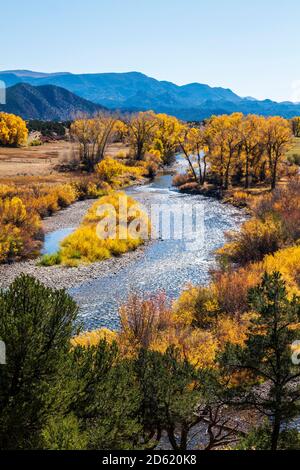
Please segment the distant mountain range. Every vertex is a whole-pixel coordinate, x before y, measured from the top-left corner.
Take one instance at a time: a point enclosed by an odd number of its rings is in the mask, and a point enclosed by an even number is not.
[[[72,120],[80,113],[91,115],[104,108],[101,106],[86,100],[74,94],[63,88],[51,85],[34,86],[24,83],[20,83],[8,88],[6,94],[6,105],[0,105],[0,111],[16,114],[26,119],[31,119],[61,121]]]
[[[264,115],[279,115],[289,118],[300,114],[300,104],[289,102],[278,103],[268,99],[261,101],[251,97],[242,98],[229,89],[196,83],[180,86],[170,82],[157,80],[137,72],[119,73],[83,74],[78,75],[65,72],[51,73],[45,73],[22,70],[0,71],[0,80],[4,81],[9,88],[20,83],[38,87],[39,92],[44,91],[46,85],[50,94],[50,86],[63,88],[85,100],[80,102],[82,106],[100,105],[108,108],[126,111],[149,110],[171,114],[185,120],[200,120],[213,114],[231,113],[238,111],[248,114],[252,113]],[[21,92],[24,91],[28,100],[28,88],[12,88],[7,92],[9,97],[11,90],[18,91],[18,105],[26,113],[29,105],[28,101],[23,107]],[[65,106],[59,106],[60,93],[52,91],[56,98],[55,107],[49,100],[49,107],[61,109]],[[44,115],[50,119],[54,119],[55,112],[50,113],[45,109]],[[73,95],[68,97],[73,102],[72,109],[79,105]],[[32,87],[30,91],[34,94]]]

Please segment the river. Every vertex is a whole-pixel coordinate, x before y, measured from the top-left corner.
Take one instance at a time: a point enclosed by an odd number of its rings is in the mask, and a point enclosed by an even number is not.
[[[110,273],[98,279],[87,282],[69,291],[80,306],[80,319],[83,323],[85,330],[106,327],[117,330],[119,326],[118,308],[126,299],[131,292],[140,292],[145,295],[163,290],[170,299],[178,297],[185,286],[191,283],[204,285],[209,282],[209,273],[215,262],[214,251],[225,243],[225,231],[238,228],[245,217],[241,211],[227,204],[224,204],[217,200],[199,195],[182,194],[172,186],[172,174],[155,177],[153,182],[145,186],[138,186],[130,188],[126,192],[148,208],[153,204],[166,205],[171,207],[175,212],[192,205],[200,208],[201,219],[191,219],[190,226],[185,227],[183,239],[169,238],[161,239],[150,242],[146,247],[141,257],[130,262],[123,268],[115,273]],[[192,226],[196,231],[195,222],[202,225],[203,244],[198,248],[190,244]],[[183,160],[177,159],[177,168],[182,172]]]

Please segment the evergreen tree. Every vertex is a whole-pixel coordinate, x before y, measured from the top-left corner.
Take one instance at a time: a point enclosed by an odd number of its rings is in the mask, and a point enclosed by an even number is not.
[[[199,384],[199,376],[196,370],[186,361],[182,361],[174,348],[169,348],[165,354],[148,350],[141,350],[138,358],[136,362],[136,369],[140,384],[142,399],[140,412],[143,423],[145,435],[145,440],[149,440],[153,439],[155,445],[160,439],[163,430],[167,433],[171,445],[174,450],[186,450],[187,448],[190,429],[202,420],[202,416],[196,413],[201,400],[201,392]]]
[[[99,345],[87,348],[76,347],[73,353],[73,371],[77,386],[77,390],[71,410],[75,413],[82,424],[81,428],[87,436],[88,440],[87,445],[88,449],[103,450],[135,449],[143,447],[140,437],[142,433],[142,427],[139,419],[140,399],[140,392],[131,361],[120,358],[116,344],[111,345],[102,339]]]
[[[77,305],[64,290],[55,290],[45,287],[31,276],[21,275],[11,285],[6,291],[0,291],[0,339],[6,344],[6,365],[0,365],[0,448],[11,449],[36,448],[40,446],[41,433],[51,416],[56,414],[63,415],[70,400],[71,396],[66,376],[70,343],[77,314]]]
[[[251,321],[249,334],[245,348],[234,346],[228,346],[222,358],[223,364],[232,372],[246,371],[250,380],[242,384],[236,391],[240,393],[235,403],[252,405],[258,410],[269,418],[271,424],[270,449],[277,450],[280,434],[286,424],[299,413],[300,391],[298,381],[300,374],[299,367],[293,364],[291,347],[294,341],[299,339],[300,302],[298,297],[289,298],[284,282],[277,271],[270,275],[265,274],[260,285],[250,290],[249,297],[250,307],[256,314]]]

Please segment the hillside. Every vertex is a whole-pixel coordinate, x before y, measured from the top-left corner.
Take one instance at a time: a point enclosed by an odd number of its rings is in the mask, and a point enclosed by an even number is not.
[[[0,105],[0,111],[3,111],[19,115],[26,119],[53,120],[57,120],[62,121],[72,119],[79,113],[92,114],[104,108],[101,106],[79,97],[67,90],[63,88],[51,85],[39,86],[35,87],[31,85],[23,83],[19,83],[7,89],[6,101],[7,105]]]
[[[215,114],[231,113],[237,111],[247,114],[254,113],[266,116],[273,115],[279,115],[289,118],[300,114],[300,105],[289,102],[279,103],[267,99],[262,101],[257,100],[251,97],[242,98],[229,89],[218,87],[211,87],[205,84],[193,83],[181,86],[165,81],[159,81],[138,72],[120,73],[84,74],[78,75],[61,72],[48,74],[46,73],[21,70],[0,72],[0,79],[9,86],[21,83],[27,83],[34,86],[52,85],[63,88],[85,99],[112,109],[117,109],[129,111],[136,110],[147,110],[151,109],[157,112],[165,112],[185,120],[199,120]]]

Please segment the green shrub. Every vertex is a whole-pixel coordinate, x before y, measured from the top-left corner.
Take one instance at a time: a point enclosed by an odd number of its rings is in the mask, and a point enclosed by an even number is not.
[[[58,253],[51,254],[47,254],[42,257],[38,264],[40,265],[38,266],[44,266],[48,267],[50,266],[59,265],[61,262],[61,256],[60,252],[56,252]]]

